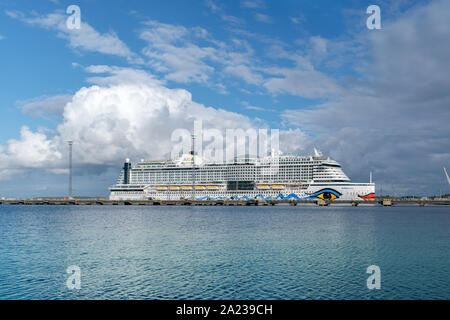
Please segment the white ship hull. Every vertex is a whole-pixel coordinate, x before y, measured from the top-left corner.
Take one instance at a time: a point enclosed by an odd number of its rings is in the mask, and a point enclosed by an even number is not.
[[[127,160],[116,185],[110,188],[110,200],[146,200],[150,199],[171,200],[188,199],[207,200],[228,199],[300,200],[317,199],[332,200],[336,199],[349,200],[375,200],[375,183],[353,183],[343,172],[339,163],[316,152],[316,156],[271,156],[263,158],[249,159],[237,159],[232,162],[220,164],[210,163],[194,164],[193,156],[182,156],[181,160],[142,161],[134,166]]]
[[[153,187],[148,187],[141,190],[129,191],[111,191],[110,200],[146,200],[150,199],[169,200],[190,199],[205,200],[209,199],[213,200],[222,199],[226,200],[233,199],[237,200],[242,199],[250,200],[254,199],[275,200],[290,200],[327,199],[332,200],[336,199],[347,200],[374,200],[375,194],[375,185],[370,183],[347,183],[343,184],[330,184],[325,186],[324,184],[316,185],[313,184],[302,190],[285,188],[281,189],[275,188],[251,190],[242,191],[238,190],[232,192],[225,190],[202,190],[196,189],[194,194],[191,189],[168,190],[158,190]]]

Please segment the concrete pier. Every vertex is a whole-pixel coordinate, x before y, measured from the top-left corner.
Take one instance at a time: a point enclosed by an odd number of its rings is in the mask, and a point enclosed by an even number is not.
[[[116,200],[94,199],[73,199],[69,200],[61,199],[22,199],[18,200],[4,199],[0,201],[0,205],[105,205],[128,206],[138,205],[143,206],[169,205],[176,206],[266,206],[285,205],[296,206],[304,204],[315,204],[319,206],[347,205],[355,207],[361,205],[381,205],[386,206],[399,205],[418,205],[422,207],[426,205],[450,205],[450,199],[422,200],[419,199],[415,200],[377,199],[376,201],[358,200],[324,200],[320,199],[312,200],[232,200]]]

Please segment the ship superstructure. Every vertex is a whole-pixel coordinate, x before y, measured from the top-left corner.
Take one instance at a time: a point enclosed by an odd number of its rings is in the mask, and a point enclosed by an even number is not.
[[[375,196],[375,184],[371,182],[367,183],[353,183],[343,171],[339,163],[315,150],[315,156],[274,155],[261,158],[240,158],[224,163],[203,162],[197,156],[183,155],[177,160],[146,161],[144,160],[132,165],[129,159],[126,160],[116,185],[110,188],[110,200],[137,200],[156,199],[167,200],[190,199],[263,199],[267,200],[272,199],[318,199],[373,200]]]

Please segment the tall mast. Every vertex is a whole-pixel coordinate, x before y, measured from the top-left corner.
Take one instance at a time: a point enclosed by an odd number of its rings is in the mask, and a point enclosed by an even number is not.
[[[195,200],[195,135],[193,135],[195,134],[191,135],[192,139],[192,148],[191,152],[192,158],[192,200]]]
[[[67,142],[69,146],[69,174],[68,191],[68,198],[71,199],[72,199],[72,151],[73,141],[67,141]]]

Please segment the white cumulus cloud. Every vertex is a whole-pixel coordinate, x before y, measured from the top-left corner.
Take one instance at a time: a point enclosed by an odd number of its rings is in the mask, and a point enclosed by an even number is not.
[[[98,76],[90,78],[93,85],[79,89],[64,107],[61,121],[55,130],[42,130],[35,132],[26,127],[22,127],[20,139],[8,140],[5,146],[0,146],[0,178],[8,177],[11,170],[24,170],[32,168],[41,168],[53,173],[64,173],[67,165],[67,140],[74,140],[74,165],[90,170],[102,171],[109,167],[117,168],[125,158],[140,159],[164,159],[170,157],[173,145],[171,136],[175,129],[193,130],[194,120],[202,120],[204,129],[211,128],[217,129],[224,133],[226,129],[240,128],[246,130],[257,126],[258,122],[243,115],[221,109],[210,107],[194,102],[190,93],[182,89],[169,89],[150,75],[141,70],[106,66],[88,66],[85,70]]]
[[[49,138],[44,132],[32,132],[27,126],[22,126],[20,133],[20,139],[12,139],[8,140],[6,146],[0,148],[0,159],[1,163],[0,170],[0,177],[8,175],[9,170],[19,170],[23,168],[39,168],[43,167],[47,164],[51,165],[60,161],[62,157],[60,150],[59,152],[58,138]]]

